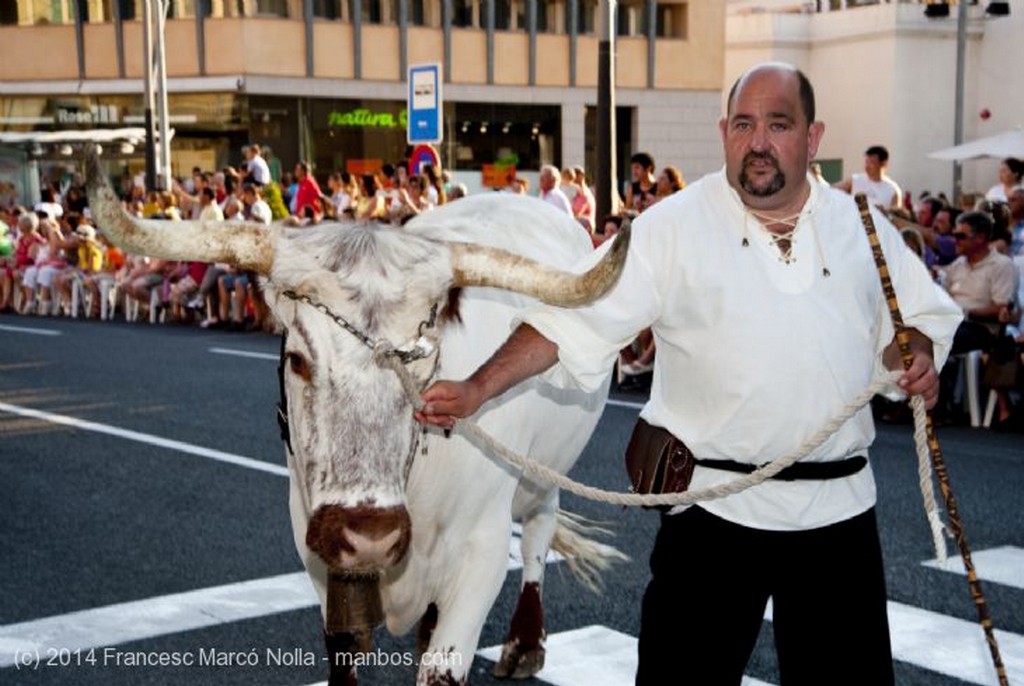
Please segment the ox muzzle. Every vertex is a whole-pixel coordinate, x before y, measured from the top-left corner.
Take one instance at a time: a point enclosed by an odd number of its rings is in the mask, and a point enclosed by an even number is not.
[[[331,570],[356,570],[385,569],[397,564],[402,560],[408,549],[411,537],[411,521],[405,506],[381,508],[367,505],[348,507],[338,505],[323,505],[315,511],[307,526],[306,545],[323,560]]]

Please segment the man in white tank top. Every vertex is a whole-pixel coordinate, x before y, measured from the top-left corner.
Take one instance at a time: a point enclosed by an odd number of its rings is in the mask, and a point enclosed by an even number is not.
[[[887,173],[889,154],[886,148],[880,145],[874,145],[866,150],[864,164],[865,174],[853,174],[851,179],[841,182],[837,187],[851,194],[864,193],[871,205],[879,207],[883,210],[903,208],[903,194],[900,185],[889,177]]]

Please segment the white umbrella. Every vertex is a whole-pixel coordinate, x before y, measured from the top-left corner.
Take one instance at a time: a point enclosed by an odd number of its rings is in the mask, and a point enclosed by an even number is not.
[[[977,139],[971,142],[929,153],[928,157],[936,159],[949,160],[963,160],[981,158],[1005,158],[1009,157],[1024,158],[1024,129],[1018,127],[993,136]]]

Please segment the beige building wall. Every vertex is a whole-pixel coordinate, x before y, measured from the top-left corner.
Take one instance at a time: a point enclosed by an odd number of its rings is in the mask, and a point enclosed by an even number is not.
[[[723,96],[741,72],[757,62],[772,60],[791,62],[805,71],[815,87],[819,119],[825,122],[826,130],[818,158],[843,160],[844,176],[863,171],[863,151],[875,142],[889,147],[891,175],[916,197],[922,190],[952,192],[953,164],[929,158],[927,153],[954,145],[956,38],[955,6],[949,19],[926,19],[921,5],[892,3],[818,14],[785,14],[766,12],[728,16]],[[1018,11],[1003,19],[984,18],[984,3],[970,8],[966,47],[963,134],[965,141],[998,133],[1023,122],[1024,90],[1005,87],[1015,71],[1007,64],[1007,55],[1015,54],[1024,28],[1024,17]],[[962,187],[965,191],[984,190],[994,184],[999,160],[976,160],[963,163]],[[987,122],[977,115],[986,106],[994,114]]]
[[[35,81],[78,78],[78,66],[75,48],[75,26],[0,26],[0,44],[2,51],[0,62],[0,80]]]
[[[314,76],[322,78],[354,78],[354,65],[352,45],[352,28],[350,24],[338,22],[317,21],[314,25],[313,39],[314,51]]]

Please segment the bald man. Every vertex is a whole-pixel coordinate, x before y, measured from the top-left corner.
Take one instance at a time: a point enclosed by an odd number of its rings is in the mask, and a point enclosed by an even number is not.
[[[806,76],[790,65],[772,63],[752,67],[733,86],[720,124],[726,167],[651,207],[635,220],[626,264],[617,285],[597,303],[575,310],[537,307],[493,358],[464,382],[440,381],[425,391],[421,422],[448,427],[533,373],[566,373],[582,387],[597,388],[622,348],[643,328],[651,326],[658,348],[650,399],[641,411],[637,432],[669,432],[695,456],[690,490],[725,484],[798,448],[882,374],[901,367],[889,315],[856,205],[850,196],[813,181],[807,172],[825,129],[815,118],[814,92]],[[883,569],[874,509],[875,485],[868,457],[875,432],[869,407],[864,407],[818,448],[779,477],[729,497],[663,511],[641,614],[637,684],[738,685],[758,636],[768,597],[773,599],[775,641],[782,685],[893,684]],[[891,392],[922,395],[929,407],[937,401],[938,373],[962,315],[883,216],[874,215],[907,326],[912,327],[914,359]]]

